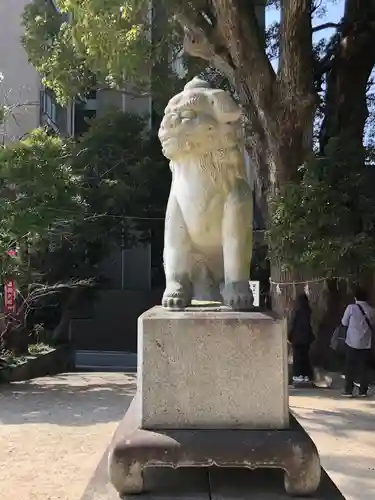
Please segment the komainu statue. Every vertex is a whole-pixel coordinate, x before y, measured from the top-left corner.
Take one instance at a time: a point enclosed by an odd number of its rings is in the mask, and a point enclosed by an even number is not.
[[[159,131],[159,136],[165,156],[169,159],[172,173],[172,184],[166,213],[165,230],[164,262],[166,278],[166,287],[162,303],[167,309],[183,309],[191,304],[192,299],[207,301],[220,301],[235,310],[249,310],[253,304],[253,298],[249,283],[252,243],[253,198],[246,172],[244,156],[244,145],[240,109],[230,95],[225,91],[211,88],[208,82],[195,78],[185,86],[183,91],[169,100]]]

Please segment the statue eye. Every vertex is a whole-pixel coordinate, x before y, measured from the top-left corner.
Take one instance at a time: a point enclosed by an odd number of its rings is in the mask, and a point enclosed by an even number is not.
[[[185,111],[181,111],[181,118],[184,119],[193,119],[197,116],[195,112],[191,110],[183,110]]]

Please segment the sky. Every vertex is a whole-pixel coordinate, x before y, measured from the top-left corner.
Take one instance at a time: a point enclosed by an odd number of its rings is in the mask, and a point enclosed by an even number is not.
[[[339,22],[343,15],[345,0],[322,0],[322,3],[327,6],[327,13],[323,18],[319,19],[314,19],[313,26],[316,26],[328,22]],[[274,9],[267,8],[266,11],[266,26],[268,26],[279,19],[279,13]],[[314,41],[317,41],[322,38],[327,38],[333,34],[334,30],[332,29],[328,29],[318,32],[314,37]],[[275,69],[277,69],[277,61],[272,61],[272,64]],[[365,138],[366,141],[366,135]]]
[[[328,1],[323,0],[322,4],[323,3],[327,5],[327,14],[324,18],[320,19],[316,19],[314,22],[315,25],[320,24],[324,22],[338,22],[343,15],[343,11],[345,0],[334,0],[334,2]],[[267,26],[271,24],[278,19],[278,14],[276,10],[270,8],[266,10],[266,24]]]
[[[325,16],[321,18],[315,18],[313,21],[313,27],[324,23],[331,22],[339,22],[343,14],[345,0],[322,0],[322,4],[327,6],[327,11]],[[266,28],[274,22],[279,20],[279,11],[273,8],[266,8]],[[334,33],[334,29],[330,28],[329,29],[323,30],[313,35],[314,42],[316,42],[323,38],[328,38]],[[274,68],[277,72],[278,60],[273,60],[271,64]]]

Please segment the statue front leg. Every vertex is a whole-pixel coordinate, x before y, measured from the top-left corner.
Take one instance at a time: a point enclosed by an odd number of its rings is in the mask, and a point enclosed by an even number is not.
[[[222,234],[223,242],[223,253],[224,263],[225,283],[222,294],[224,304],[235,310],[248,310],[252,308],[253,304],[253,296],[250,288],[249,281],[250,268],[252,252],[252,236],[253,202],[252,193],[250,187],[246,181],[242,179],[238,179],[237,184],[229,195],[225,204]]]
[[[192,253],[192,247],[191,242],[181,210],[177,200],[172,191],[168,203],[165,222],[164,264],[166,279],[166,289],[163,295],[162,304],[166,309],[180,310],[185,308],[191,303],[192,297],[192,285],[190,281]]]

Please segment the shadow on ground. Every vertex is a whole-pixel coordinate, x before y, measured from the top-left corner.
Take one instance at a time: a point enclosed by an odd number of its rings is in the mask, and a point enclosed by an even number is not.
[[[373,455],[364,460],[364,456],[358,456],[351,454],[348,456],[341,456],[339,462],[336,457],[324,456],[324,460],[329,466],[330,473],[336,477],[336,474],[341,476],[340,483],[344,481],[344,490],[346,498],[355,499],[360,498],[364,500],[375,498],[375,484],[372,478],[375,473],[375,459]],[[368,463],[372,463],[372,467],[368,467]]]
[[[323,466],[348,500],[373,500],[375,496],[375,452],[375,398],[371,396],[365,399],[351,398],[346,398],[340,395],[344,381],[338,376],[332,389],[302,389],[290,390],[292,411],[296,414],[299,421],[311,436],[318,448]]]
[[[328,433],[333,436],[340,437],[349,437],[349,434],[358,431],[375,431],[375,402],[366,405],[366,411],[358,410],[354,410],[347,408],[339,411],[304,408],[297,405],[293,405],[293,409],[297,412],[300,410],[308,410],[308,414],[299,414],[299,418],[302,423],[309,422],[308,427],[312,429],[312,424],[317,425],[315,430]]]
[[[77,374],[73,373],[0,386],[0,425],[12,425],[44,423],[60,426],[84,426],[121,420],[136,390],[136,380],[134,375],[122,374],[115,374],[112,379],[108,374],[102,378],[97,374]]]

